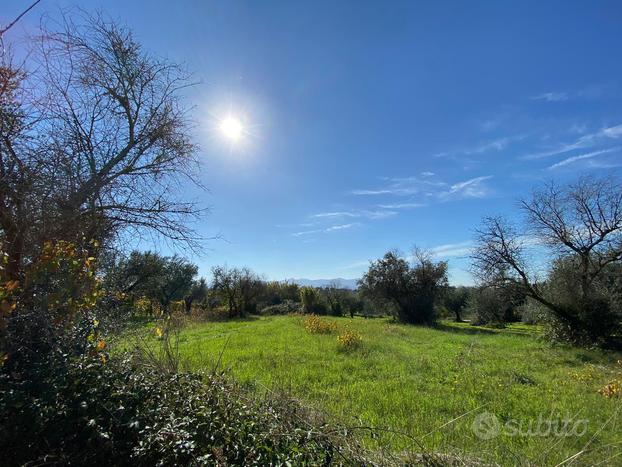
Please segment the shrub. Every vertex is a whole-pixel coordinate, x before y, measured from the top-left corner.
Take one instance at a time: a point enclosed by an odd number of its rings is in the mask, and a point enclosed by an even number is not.
[[[327,465],[335,458],[343,458],[354,464],[365,463],[354,452],[356,444],[346,440],[341,431],[325,425],[292,401],[254,399],[229,380],[217,375],[180,374],[161,370],[136,357],[114,358],[104,364],[101,359],[87,355],[71,360],[60,354],[46,361],[47,369],[33,367],[18,377],[6,371],[0,372],[0,410],[2,421],[0,428],[0,441],[6,465],[45,464],[82,465],[86,460],[93,465],[286,465]]]
[[[607,398],[622,397],[622,379],[617,379],[612,381],[599,390],[600,394]]]
[[[205,465],[326,465],[338,458],[352,464],[362,464],[356,444],[339,429],[329,426],[291,401],[253,398],[231,381],[219,375],[199,375],[176,372],[179,362],[171,351],[167,330],[158,326],[153,332],[164,347],[162,354],[147,353],[130,356],[119,354],[112,358],[106,353],[107,345],[102,330],[103,316],[114,317],[124,312],[123,300],[102,296],[90,268],[92,259],[71,245],[59,242],[44,249],[44,255],[31,266],[17,298],[6,295],[1,299],[11,300],[10,312],[2,316],[4,327],[0,365],[0,445],[5,465]],[[166,321],[174,320],[177,315],[168,315]]]
[[[303,318],[303,325],[305,329],[309,332],[313,334],[328,334],[336,331],[337,327],[335,323],[327,320],[316,315],[310,315],[310,316]]]
[[[341,348],[345,350],[350,350],[355,348],[359,346],[362,340],[361,334],[357,331],[346,328],[337,336],[337,340]]]
[[[622,359],[617,361],[620,371],[618,376],[598,391],[600,394],[607,398],[622,397]]]

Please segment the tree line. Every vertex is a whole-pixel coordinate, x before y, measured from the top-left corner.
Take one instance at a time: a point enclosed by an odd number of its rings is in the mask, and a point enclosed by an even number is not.
[[[247,267],[214,266],[209,277],[198,277],[198,266],[178,255],[166,256],[150,251],[133,251],[129,255],[109,261],[106,267],[100,270],[101,279],[107,293],[121,297],[126,303],[130,313],[139,309],[153,315],[168,315],[176,309],[186,314],[209,314],[214,317],[214,312],[220,312],[220,318],[243,318],[251,314],[262,314],[271,315],[297,312],[313,314],[338,316],[364,313],[371,314],[375,312],[373,305],[358,292],[344,288],[336,281],[322,287],[300,286],[292,281],[268,281]]]
[[[612,343],[619,336],[622,313],[622,192],[616,179],[584,177],[565,186],[550,184],[533,192],[530,198],[520,202],[524,222],[517,227],[501,217],[486,217],[476,232],[476,242],[471,254],[472,272],[478,283],[471,287],[450,287],[447,278],[447,262],[435,260],[431,254],[416,248],[408,257],[395,250],[388,251],[381,259],[373,261],[358,283],[358,291],[350,291],[333,284],[323,288],[302,287],[292,284],[266,281],[248,268],[214,267],[210,280],[194,280],[198,268],[176,257],[164,258],[154,253],[135,253],[112,268],[129,285],[121,287],[157,300],[165,311],[173,300],[185,300],[187,313],[197,300],[207,307],[224,307],[230,319],[261,311],[268,314],[295,312],[352,316],[356,313],[393,315],[399,322],[432,326],[444,312],[454,314],[458,322],[467,314],[471,323],[501,326],[516,320],[545,323],[549,337],[581,345]]]

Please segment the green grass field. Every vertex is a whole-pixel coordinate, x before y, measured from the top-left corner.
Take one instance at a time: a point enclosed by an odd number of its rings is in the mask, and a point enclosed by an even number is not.
[[[568,464],[575,465],[622,465],[622,398],[606,399],[597,390],[622,372],[618,354],[553,346],[539,338],[533,326],[517,325],[504,330],[491,330],[446,322],[434,329],[396,324],[386,319],[330,318],[341,328],[347,325],[361,333],[363,341],[353,352],[340,350],[335,333],[325,335],[311,334],[302,326],[300,317],[286,316],[217,323],[192,324],[182,330],[179,340],[181,354],[191,368],[212,370],[217,362],[240,382],[261,391],[271,388],[288,391],[292,396],[326,413],[335,420],[347,424],[380,427],[377,438],[362,434],[368,447],[385,446],[395,453],[407,449],[454,453],[464,457],[495,461],[504,465],[556,465],[582,450],[586,451]],[[499,423],[499,434],[486,439],[477,436],[473,429],[474,421],[482,419],[484,411],[493,414]],[[495,434],[493,421],[478,426],[484,434]],[[572,419],[565,431],[568,436],[563,436],[565,419]]]

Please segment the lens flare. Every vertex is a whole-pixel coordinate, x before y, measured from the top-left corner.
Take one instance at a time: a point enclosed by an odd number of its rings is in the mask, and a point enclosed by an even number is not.
[[[234,117],[228,117],[220,122],[219,128],[224,137],[234,142],[240,140],[244,133],[244,128],[240,120]]]

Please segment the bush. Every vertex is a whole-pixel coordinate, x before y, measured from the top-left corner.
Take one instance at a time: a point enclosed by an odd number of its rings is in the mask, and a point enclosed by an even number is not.
[[[599,391],[600,394],[607,398],[622,397],[622,379],[617,379],[610,382],[603,387]]]
[[[47,369],[35,366],[19,376],[5,371],[0,374],[0,411],[2,418],[0,429],[0,445],[6,465],[40,464],[113,465],[253,465],[300,464],[327,465],[335,457],[343,455],[354,463],[361,463],[345,441],[335,430],[324,425],[291,401],[252,399],[233,383],[218,375],[179,374],[161,370],[136,357],[115,358],[105,363],[99,357],[86,355],[79,358],[69,359],[60,354],[46,362]]]
[[[335,323],[322,318],[316,315],[310,315],[310,316],[303,318],[303,325],[305,329],[309,332],[313,334],[328,334],[336,331],[337,327]]]
[[[5,465],[286,465],[326,465],[338,458],[353,464],[362,464],[356,444],[340,430],[329,426],[291,401],[253,398],[232,382],[219,375],[198,375],[175,372],[179,363],[168,340],[168,330],[154,330],[164,346],[164,354],[117,355],[113,359],[106,353],[107,345],[102,327],[108,317],[124,316],[124,301],[102,295],[92,273],[92,259],[70,244],[59,242],[45,246],[43,255],[28,268],[25,284],[18,292],[12,284],[5,285],[2,298],[9,304],[9,312],[2,315],[2,353],[0,357],[0,447]],[[146,359],[146,355],[162,359]],[[177,315],[168,315],[167,322]]]
[[[603,396],[610,399],[613,398],[622,398],[622,360],[617,360],[618,365],[619,373],[617,377],[601,388],[598,392]]]
[[[362,337],[360,333],[354,330],[346,328],[337,336],[337,340],[341,349],[346,350],[351,350],[359,346],[362,341]]]

